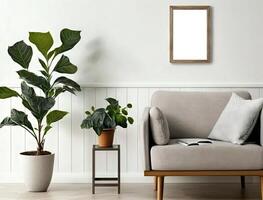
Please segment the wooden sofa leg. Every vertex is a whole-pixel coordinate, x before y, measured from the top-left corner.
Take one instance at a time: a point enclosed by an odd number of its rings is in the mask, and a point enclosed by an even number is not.
[[[245,187],[245,176],[241,176],[241,188],[244,189]]]
[[[164,182],[164,176],[158,176],[157,179],[157,200],[163,200],[163,196]]]
[[[263,176],[261,176],[260,179],[260,188],[261,192],[260,190],[261,197],[261,200],[263,200]]]
[[[157,191],[157,179],[158,179],[156,175],[154,178],[154,191]]]

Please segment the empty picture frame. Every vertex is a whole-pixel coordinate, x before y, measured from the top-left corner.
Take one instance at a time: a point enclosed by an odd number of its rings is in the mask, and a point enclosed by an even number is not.
[[[211,36],[210,24],[211,22],[210,6],[170,6],[170,63],[206,63],[210,62],[211,58],[210,42]]]

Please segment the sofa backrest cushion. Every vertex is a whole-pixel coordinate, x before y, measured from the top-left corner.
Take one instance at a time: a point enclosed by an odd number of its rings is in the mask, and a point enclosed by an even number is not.
[[[251,134],[257,121],[259,114],[262,109],[263,103],[263,98],[256,99],[252,100],[245,100],[238,95],[233,93],[229,101],[225,107],[219,118],[208,137],[208,138],[213,139],[220,140],[237,144],[243,144]]]
[[[170,138],[189,138],[194,137],[203,138],[207,138],[213,128],[221,113],[230,99],[232,92],[189,92],[167,91],[158,91],[153,94],[151,101],[151,106],[155,106],[159,108],[163,113],[166,117],[169,125],[170,134]],[[233,91],[244,99],[251,99],[251,95],[247,92],[243,91]]]

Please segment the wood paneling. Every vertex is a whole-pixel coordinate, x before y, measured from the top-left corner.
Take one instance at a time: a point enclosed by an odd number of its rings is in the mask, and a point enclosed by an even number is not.
[[[1,142],[0,149],[0,156],[1,160],[0,171],[3,173],[10,172],[11,170],[11,163],[12,155],[11,157],[12,150],[11,152],[12,148],[11,127],[5,127],[0,129]],[[1,120],[10,114],[11,102],[10,98],[6,100],[4,100],[0,101],[0,114]]]
[[[84,108],[84,98],[85,92],[81,92],[83,93],[78,94],[78,96],[72,95],[72,111],[70,114],[72,118],[72,125],[71,129],[72,139],[72,172],[77,173],[84,172],[84,130],[80,128],[80,123],[83,119],[85,117]]]
[[[25,134],[26,134],[25,130],[17,126],[12,126],[11,129],[11,172],[16,173],[18,173],[20,170],[20,165],[16,163],[19,163],[19,157],[16,155],[19,155],[19,153],[24,151],[25,149]],[[18,98],[12,98],[11,101],[11,108],[14,108],[20,111],[24,111],[24,108],[21,102]]]
[[[59,172],[68,173],[72,172],[72,115],[67,115],[64,119],[59,122],[59,133],[58,131],[59,137],[59,152],[57,156],[56,157],[59,161]],[[58,104],[59,106],[59,110],[67,111],[68,112],[72,113],[72,95],[70,94],[63,94],[63,96],[61,96],[60,95]]]
[[[85,129],[84,132],[84,161],[85,169],[84,167],[85,172],[91,173],[92,161],[92,156],[91,158],[92,152],[92,145],[96,143],[96,137],[93,131],[93,130],[88,129],[90,130]],[[82,111],[86,111],[91,109],[91,106],[95,105],[96,101],[96,89],[94,88],[88,88],[84,89],[84,91],[85,95],[84,96],[84,110]]]

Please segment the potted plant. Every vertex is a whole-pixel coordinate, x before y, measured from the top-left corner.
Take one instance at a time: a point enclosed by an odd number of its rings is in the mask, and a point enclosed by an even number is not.
[[[69,113],[59,110],[52,110],[58,96],[64,92],[74,93],[81,90],[79,85],[72,80],[64,76],[59,76],[53,81],[53,74],[73,74],[77,71],[77,67],[71,63],[68,57],[62,54],[63,53],[73,48],[80,40],[80,31],[78,31],[67,29],[63,29],[60,33],[60,37],[62,44],[58,47],[51,50],[53,43],[53,39],[50,33],[32,32],[29,33],[29,41],[34,44],[43,57],[38,59],[42,70],[40,70],[41,76],[28,70],[33,54],[33,49],[23,41],[19,41],[12,46],[8,47],[8,53],[14,61],[23,68],[17,72],[21,80],[21,93],[18,92],[7,87],[0,87],[0,99],[4,99],[14,97],[20,98],[25,109],[31,113],[35,121],[28,119],[28,115],[24,112],[16,109],[11,109],[11,115],[3,120],[0,124],[0,128],[7,126],[19,126],[27,131],[35,139],[37,147],[35,151],[22,152],[21,154],[24,170],[24,177],[25,183],[29,191],[46,191],[50,183],[53,174],[54,154],[44,150],[45,139],[53,124],[61,119]],[[39,95],[35,92],[35,88],[41,91],[41,95]],[[53,63],[57,57],[58,60],[54,66]]]
[[[106,101],[110,104],[105,108],[101,108],[95,109],[94,105],[91,107],[91,111],[86,111],[87,116],[83,121],[81,125],[81,128],[92,128],[99,137],[99,138],[98,142],[100,147],[108,147],[112,146],[113,142],[114,134],[116,127],[119,126],[123,128],[127,128],[128,124],[133,124],[134,121],[132,117],[128,116],[128,108],[132,108],[132,104],[128,103],[126,107],[121,107],[116,99],[112,98],[107,98]]]

